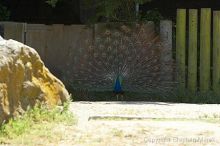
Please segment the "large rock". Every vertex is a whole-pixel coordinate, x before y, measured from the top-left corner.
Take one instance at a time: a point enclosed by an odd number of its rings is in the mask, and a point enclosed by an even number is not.
[[[69,97],[69,93],[65,88],[62,82],[49,72],[49,71],[44,65],[38,54],[34,49],[27,46],[23,44],[13,40],[7,40],[1,39],[0,42],[0,120],[1,124],[4,120],[6,120],[10,117],[14,116],[26,110],[28,106],[32,106],[39,102],[44,102],[50,105],[54,105],[61,104],[66,101]]]

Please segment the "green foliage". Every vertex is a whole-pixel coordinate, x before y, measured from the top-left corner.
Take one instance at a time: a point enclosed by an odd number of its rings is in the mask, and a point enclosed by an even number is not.
[[[158,11],[150,11],[143,15],[143,17],[141,17],[137,16],[135,9],[135,4],[142,4],[153,1],[151,0],[82,0],[82,4],[84,5],[85,9],[89,10],[94,9],[95,11],[95,16],[91,17],[89,21],[90,22],[94,23],[101,20],[103,21],[114,22],[124,22],[135,21],[140,18],[144,20],[149,20],[158,22],[158,19],[162,18]],[[46,0],[46,3],[52,7],[56,7],[57,3],[63,0]]]
[[[152,9],[154,10],[150,10],[145,13],[141,14],[141,20],[144,21],[151,21],[155,22],[156,26],[157,25],[159,24],[161,19],[163,19],[163,17],[160,12],[156,9]]]
[[[48,123],[50,124],[55,123],[63,123],[68,125],[77,123],[76,122],[76,120],[72,114],[68,111],[69,103],[65,103],[63,107],[63,108],[56,107],[51,109],[52,108],[49,108],[45,105],[41,105],[39,104],[34,107],[35,108],[30,109],[21,116],[14,119],[10,119],[8,123],[3,124],[0,129],[0,139],[5,139],[3,138],[8,137],[10,139],[16,138],[16,137],[28,132],[32,131],[33,127],[37,125],[40,127],[42,127]]]
[[[137,20],[137,17],[135,9],[135,4],[137,3],[141,4],[152,1],[152,0],[112,0],[96,0],[95,4],[94,1],[95,0],[83,0],[83,3],[87,10],[88,9],[94,9],[95,7],[96,13],[94,17],[89,21],[96,22],[101,18],[106,20],[104,21],[117,22],[124,22],[133,21]]]
[[[57,4],[59,0],[46,0],[46,3],[52,7],[54,7],[52,8],[56,7],[56,3]]]
[[[0,4],[0,21],[4,21],[9,20],[10,16],[10,11],[7,9],[8,8]]]

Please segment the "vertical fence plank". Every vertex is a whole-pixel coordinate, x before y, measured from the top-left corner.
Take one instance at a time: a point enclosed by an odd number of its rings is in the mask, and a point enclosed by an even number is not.
[[[194,92],[196,91],[197,87],[197,36],[198,14],[198,10],[196,9],[190,9],[189,12],[189,37],[188,56],[188,81],[187,79],[188,87],[189,91]]]
[[[178,75],[178,79],[180,86],[181,89],[184,89],[185,87],[185,58],[186,40],[186,9],[177,9],[177,15],[176,38],[176,57],[177,63]]]
[[[201,10],[201,14],[200,31],[200,90],[201,92],[205,92],[209,91],[210,87],[210,51],[211,29],[211,9],[209,8],[202,8]]]
[[[20,42],[25,43],[25,38],[24,38],[25,36],[24,35],[26,31],[26,24],[24,23],[7,22],[0,22],[1,26],[2,24],[4,28],[4,36],[2,36],[6,39],[13,39]]]
[[[215,93],[220,94],[220,11],[214,11],[213,16],[213,20],[214,18],[213,23],[213,89]]]

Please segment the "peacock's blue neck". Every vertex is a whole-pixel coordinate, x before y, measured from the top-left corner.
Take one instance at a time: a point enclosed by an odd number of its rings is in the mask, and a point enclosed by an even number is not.
[[[118,75],[115,82],[114,88],[114,92],[117,93],[121,93],[122,92],[122,88],[120,78],[120,76]]]

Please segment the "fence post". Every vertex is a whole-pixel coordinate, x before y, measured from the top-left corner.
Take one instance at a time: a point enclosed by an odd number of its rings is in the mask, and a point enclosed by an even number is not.
[[[173,79],[173,66],[167,65],[166,64],[170,64],[173,60],[172,55],[172,21],[168,20],[161,20],[160,23],[160,38],[163,49],[161,51],[161,56],[160,58],[161,64],[165,64],[166,65],[162,65],[161,68],[161,72],[167,73],[165,75],[164,77],[164,73],[161,77],[161,78],[165,78],[170,81]]]
[[[197,36],[198,14],[198,10],[196,9],[190,9],[189,12],[189,36],[188,41],[189,39],[188,54],[188,76],[187,80],[188,86],[189,91],[194,92],[196,92],[197,88]]]
[[[213,20],[214,18],[213,23],[213,89],[215,93],[219,95],[220,93],[220,11],[214,11],[213,16]]]
[[[210,87],[210,43],[211,35],[210,37],[211,31],[211,9],[209,8],[202,8],[201,10],[201,14],[200,31],[200,90],[201,92],[205,92],[209,91]]]
[[[186,9],[177,9],[177,16],[176,33],[176,56],[177,64],[178,74],[178,78],[177,76],[180,85],[179,85],[181,89],[184,89],[185,87],[185,58],[186,40]]]

